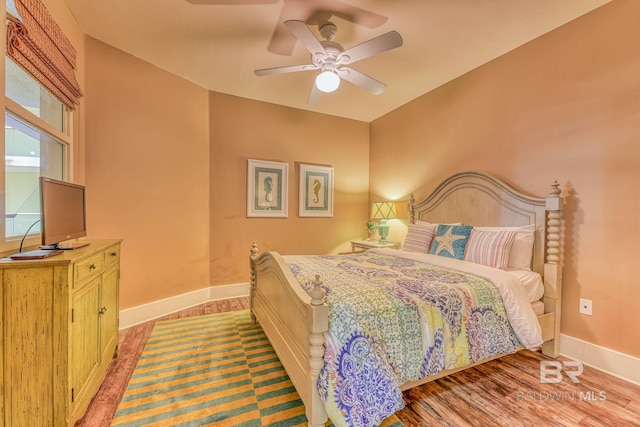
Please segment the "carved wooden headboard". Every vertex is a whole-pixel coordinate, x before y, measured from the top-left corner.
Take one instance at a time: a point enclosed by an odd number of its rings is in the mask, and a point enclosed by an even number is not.
[[[416,202],[412,194],[408,205],[409,222],[413,223],[418,220],[436,223],[461,222],[466,225],[483,226],[519,226],[535,224],[535,237],[532,270],[543,274],[546,253],[550,249],[545,246],[545,237],[548,232],[545,226],[547,218],[546,211],[547,199],[534,197],[521,192],[502,181],[485,173],[475,172],[461,172],[450,177],[437,187],[434,192],[422,201]],[[559,198],[559,189],[554,196]]]

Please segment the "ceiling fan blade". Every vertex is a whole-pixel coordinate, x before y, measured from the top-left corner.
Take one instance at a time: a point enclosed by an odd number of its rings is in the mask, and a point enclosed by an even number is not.
[[[336,70],[339,77],[376,95],[382,94],[387,86],[383,83],[378,81],[362,73],[348,67],[341,67]]]
[[[318,68],[314,65],[308,64],[303,65],[296,65],[270,68],[254,70],[254,74],[258,76],[263,76],[267,75],[289,73],[294,72],[314,70]]]
[[[349,64],[374,55],[386,51],[402,46],[403,40],[399,33],[395,31],[392,31],[362,43],[344,51],[337,56],[337,61],[344,64]]]
[[[309,25],[321,25],[331,20],[332,16],[336,16],[347,21],[370,28],[375,28],[385,23],[388,19],[388,17],[377,14],[358,7],[352,6],[342,2],[334,2],[331,6],[329,11],[324,8],[316,10],[313,13],[306,21]]]
[[[307,104],[312,105],[313,105],[317,104],[320,100],[322,96],[323,92],[319,90],[314,82],[313,86],[308,99]]]
[[[290,56],[292,53],[298,40],[295,34],[288,30],[283,23],[279,22],[275,28],[268,46],[267,50],[275,54]]]
[[[305,47],[309,50],[312,55],[318,53],[325,53],[325,50],[313,33],[309,28],[304,21],[296,20],[288,20],[284,22],[284,23],[287,28],[296,35],[296,36]]]

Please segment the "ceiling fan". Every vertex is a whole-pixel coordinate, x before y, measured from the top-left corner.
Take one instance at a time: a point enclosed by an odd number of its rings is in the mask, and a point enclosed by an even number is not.
[[[319,41],[304,21],[296,20],[288,20],[283,23],[311,53],[311,64],[287,66],[255,70],[254,73],[259,76],[304,71],[321,70],[316,79],[308,99],[308,104],[314,104],[320,101],[322,93],[334,92],[338,87],[341,80],[345,80],[376,95],[381,93],[386,89],[386,85],[350,67],[354,62],[370,57],[376,54],[402,46],[403,40],[399,33],[392,31],[345,50],[341,45],[333,41],[338,28],[333,23],[327,22],[319,25],[319,32],[325,40]]]

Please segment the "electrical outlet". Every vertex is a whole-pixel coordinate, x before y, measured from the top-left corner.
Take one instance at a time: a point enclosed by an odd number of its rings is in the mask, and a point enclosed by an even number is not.
[[[580,301],[580,305],[579,312],[582,314],[588,315],[592,316],[592,300],[586,299],[582,299],[581,297]]]

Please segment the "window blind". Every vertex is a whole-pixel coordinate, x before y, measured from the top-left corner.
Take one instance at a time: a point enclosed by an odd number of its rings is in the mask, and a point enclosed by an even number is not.
[[[43,3],[39,0],[15,0],[15,8],[19,14],[19,18],[8,13],[7,18],[7,55],[38,81],[69,108],[75,110],[83,94],[75,77],[76,61],[76,50],[49,13]]]

